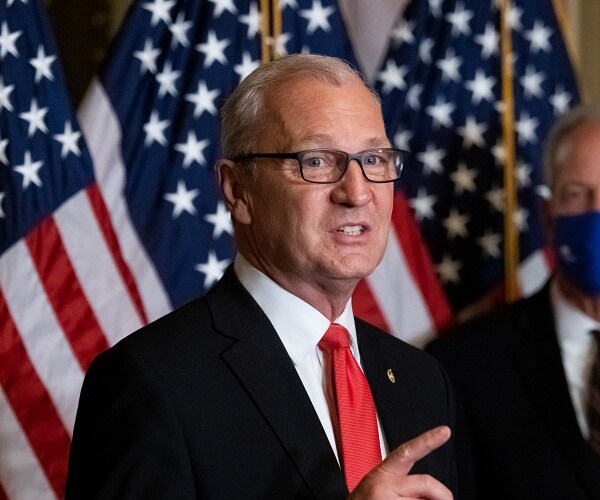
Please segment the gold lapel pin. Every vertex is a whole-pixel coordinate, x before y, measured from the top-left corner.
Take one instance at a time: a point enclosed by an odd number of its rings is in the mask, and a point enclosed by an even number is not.
[[[390,381],[390,382],[395,383],[396,381],[395,375],[394,374],[391,368],[390,367],[387,371],[387,375]]]

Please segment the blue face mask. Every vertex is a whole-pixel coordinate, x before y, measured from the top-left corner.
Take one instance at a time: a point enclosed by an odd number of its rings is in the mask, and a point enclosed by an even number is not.
[[[576,215],[560,216],[556,218],[555,247],[558,267],[563,276],[582,291],[590,295],[600,295],[600,212],[596,211]]]

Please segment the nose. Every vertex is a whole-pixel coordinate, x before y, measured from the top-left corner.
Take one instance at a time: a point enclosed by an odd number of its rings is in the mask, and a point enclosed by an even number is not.
[[[372,189],[374,184],[369,182],[364,176],[358,161],[353,159],[349,163],[347,168],[341,180],[336,183],[332,192],[332,199],[335,203],[350,206],[361,206],[366,204],[372,199]]]

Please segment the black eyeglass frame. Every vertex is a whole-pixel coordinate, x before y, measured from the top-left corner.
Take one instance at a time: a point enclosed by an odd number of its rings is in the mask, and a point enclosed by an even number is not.
[[[400,179],[404,166],[405,159],[409,154],[407,151],[395,148],[373,148],[353,154],[348,153],[340,150],[327,148],[318,148],[289,153],[261,153],[241,155],[232,158],[233,161],[249,161],[255,159],[265,158],[269,159],[293,159],[297,161],[302,179],[307,182],[318,184],[332,184],[340,181],[345,174],[351,161],[356,160],[360,168],[364,178],[368,181],[374,183],[387,183],[394,182]],[[339,177],[335,180],[322,181],[310,180],[305,177],[302,162],[305,155],[316,152],[331,153],[338,153],[346,156],[345,168],[341,169]],[[394,179],[378,180],[373,180],[368,177],[363,166],[363,160],[368,153],[387,152],[399,154],[399,164],[395,166],[397,175]]]

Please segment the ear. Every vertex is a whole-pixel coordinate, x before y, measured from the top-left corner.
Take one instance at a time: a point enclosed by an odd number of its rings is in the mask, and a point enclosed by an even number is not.
[[[234,220],[241,224],[250,224],[252,220],[250,206],[248,202],[248,192],[247,187],[250,177],[246,172],[242,172],[238,166],[232,161],[228,159],[222,159],[217,162],[217,168],[219,183],[226,205]]]

